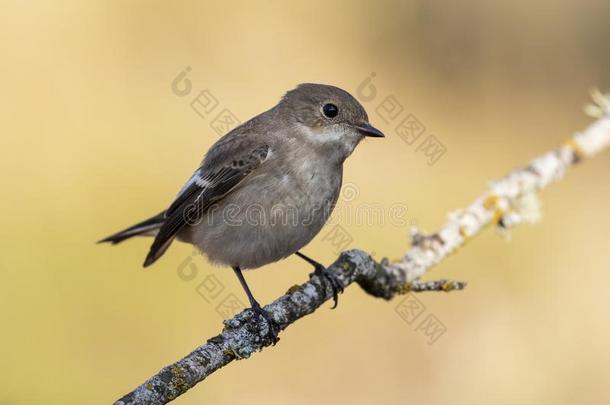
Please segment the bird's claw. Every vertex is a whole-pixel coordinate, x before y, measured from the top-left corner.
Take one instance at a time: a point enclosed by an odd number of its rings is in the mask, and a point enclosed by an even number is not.
[[[321,265],[316,265],[314,272],[310,274],[310,279],[312,276],[316,276],[320,278],[324,285],[324,281],[328,281],[331,287],[333,295],[333,299],[334,303],[331,309],[335,309],[338,304],[338,294],[343,293],[344,289],[343,286],[337,277],[332,273],[328,271],[328,269]]]
[[[259,316],[264,319],[267,323],[268,327],[267,337],[269,337],[273,346],[280,340],[278,336],[280,328],[278,323],[272,318],[270,314],[266,311],[259,305],[254,305],[250,308],[254,314]]]

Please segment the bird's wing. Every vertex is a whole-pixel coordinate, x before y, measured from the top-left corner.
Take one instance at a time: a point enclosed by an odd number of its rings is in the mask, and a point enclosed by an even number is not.
[[[156,261],[167,249],[177,234],[185,225],[194,223],[213,203],[218,201],[232,191],[239,183],[264,162],[268,155],[270,148],[266,145],[255,147],[241,147],[239,152],[233,150],[229,159],[223,159],[216,155],[211,159],[206,159],[203,164],[193,175],[178,194],[175,200],[165,213],[165,221],[158,233],[152,245],[144,263],[145,268]]]

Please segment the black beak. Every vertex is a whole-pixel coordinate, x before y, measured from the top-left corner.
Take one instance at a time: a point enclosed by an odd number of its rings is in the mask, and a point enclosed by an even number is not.
[[[370,137],[384,137],[384,134],[379,130],[374,127],[368,123],[364,123],[355,127],[364,135]]]

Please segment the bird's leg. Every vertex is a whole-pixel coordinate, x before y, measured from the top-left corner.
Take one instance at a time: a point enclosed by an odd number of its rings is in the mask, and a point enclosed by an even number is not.
[[[254,297],[249,288],[247,284],[240,268],[238,267],[232,267],[237,277],[249,300],[251,306],[251,310],[257,315],[261,317],[267,322],[268,326],[268,335],[271,339],[274,346],[279,340],[278,336],[279,330],[279,325],[273,319],[268,312],[263,309]]]
[[[303,259],[310,264],[314,266],[314,272],[309,274],[310,278],[315,275],[319,277],[322,280],[328,281],[332,289],[333,295],[334,304],[332,309],[336,308],[338,304],[338,294],[343,292],[343,287],[339,280],[331,273],[327,270],[325,266],[303,254],[297,251],[295,254],[299,257]]]

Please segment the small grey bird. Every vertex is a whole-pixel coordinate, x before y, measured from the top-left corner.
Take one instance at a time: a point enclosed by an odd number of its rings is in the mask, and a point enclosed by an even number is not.
[[[302,84],[287,93],[276,106],[244,123],[221,138],[211,147],[200,166],[180,191],[171,206],[160,214],[100,241],[115,244],[134,236],[154,236],[154,241],[144,263],[145,268],[161,257],[175,239],[192,244],[204,253],[211,262],[232,267],[247,295],[253,311],[268,321],[270,334],[274,342],[278,339],[276,324],[254,298],[242,274],[242,269],[254,269],[295,254],[315,267],[313,274],[331,282],[336,307],[339,286],[321,264],[299,252],[322,229],[339,197],[342,181],[343,163],[365,136],[384,137],[383,133],[369,124],[367,113],[359,102],[347,92],[334,86],[318,84]]]

